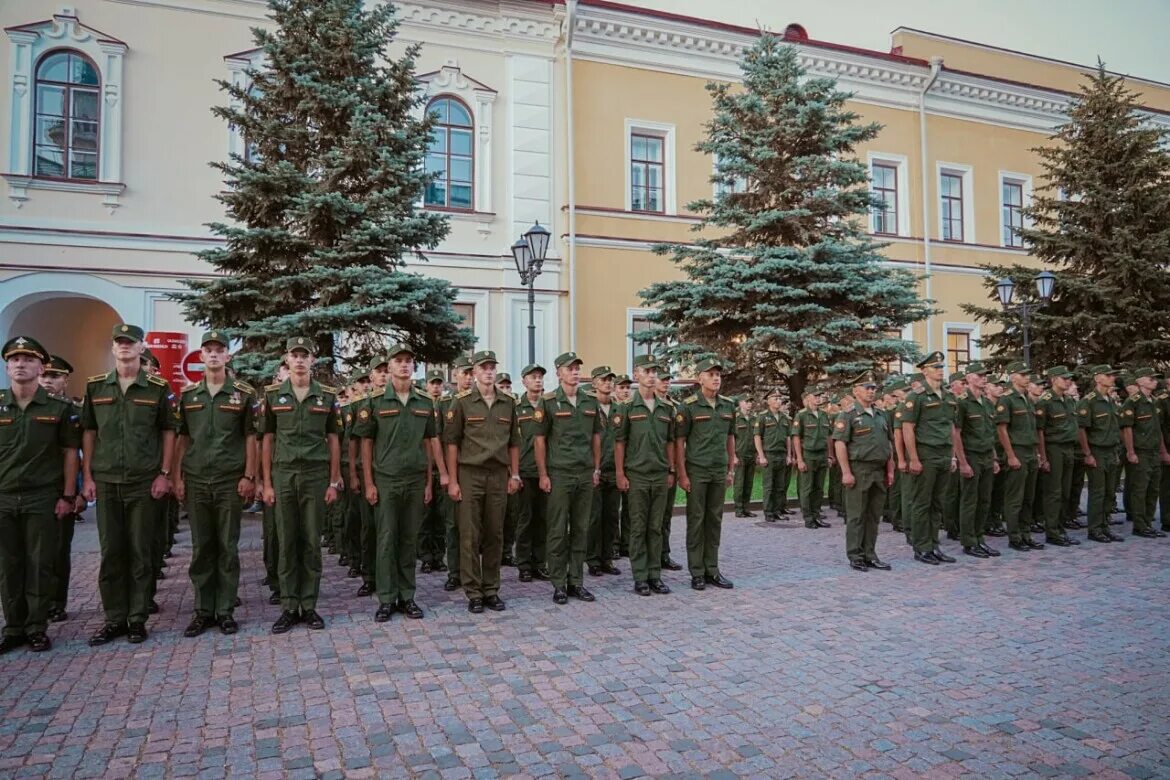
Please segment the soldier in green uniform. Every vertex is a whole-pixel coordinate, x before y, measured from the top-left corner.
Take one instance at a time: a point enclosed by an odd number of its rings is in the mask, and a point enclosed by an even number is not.
[[[287,339],[285,361],[290,370],[289,378],[280,384],[266,387],[260,413],[263,417],[262,465],[265,485],[265,503],[275,506],[277,539],[279,547],[279,584],[282,612],[270,631],[275,634],[285,633],[301,621],[314,630],[324,628],[324,620],[316,611],[321,575],[320,525],[324,518],[326,505],[334,503],[344,488],[340,468],[340,438],[344,425],[334,388],[319,384],[310,374],[317,345],[313,338],[301,336]]]
[[[159,520],[157,501],[169,493],[176,418],[174,398],[165,380],[147,374],[140,365],[143,331],[137,325],[115,325],[112,335],[115,370],[88,379],[81,419],[83,434],[83,494],[86,500],[96,500],[99,535],[102,557],[99,573],[99,584],[106,622],[89,640],[90,645],[101,645],[125,634],[131,643],[141,643],[148,637],[145,626],[154,589],[153,562],[155,527]]]
[[[433,501],[431,476],[435,455],[435,408],[430,395],[414,387],[412,379],[415,364],[413,348],[404,343],[396,343],[388,352],[390,380],[382,392],[370,396],[359,412],[353,434],[361,440],[365,502],[374,509],[376,530],[375,577],[379,606],[375,614],[376,622],[388,622],[397,609],[410,619],[421,619],[424,613],[415,600],[416,587],[415,562],[417,555],[417,537],[425,506]]]
[[[154,503],[159,520],[151,525],[153,530],[151,559],[152,563],[152,573],[151,596],[148,610],[149,614],[156,614],[159,610],[155,597],[157,590],[157,581],[165,579],[164,569],[168,566],[166,559],[171,557],[170,546],[173,542],[173,528],[177,527],[177,505],[172,494],[168,493]],[[161,364],[148,347],[144,347],[140,360],[141,367],[149,376],[161,378]]]
[[[833,424],[833,438],[836,456],[842,472],[842,484],[848,504],[846,527],[846,552],[852,569],[859,571],[871,569],[888,570],[892,567],[876,556],[876,545],[881,511],[886,491],[893,481],[894,468],[890,422],[885,413],[875,408],[876,381],[872,371],[866,371],[853,381],[853,396],[856,402],[849,410],[840,413]]]
[[[543,383],[546,370],[538,364],[530,364],[522,370],[521,376],[526,392],[517,400],[517,417],[520,436],[520,453],[519,472],[522,479],[522,489],[517,492],[519,506],[516,549],[518,577],[521,582],[531,582],[534,577],[542,581],[550,579],[546,561],[547,522],[547,494],[540,489],[535,452],[535,437],[543,425]]]
[[[1127,480],[1130,498],[1130,509],[1133,519],[1133,535],[1148,538],[1165,537],[1166,533],[1154,528],[1154,514],[1157,505],[1161,465],[1170,463],[1170,458],[1162,434],[1162,407],[1152,393],[1157,386],[1153,368],[1137,368],[1133,373],[1138,392],[1129,396],[1123,404],[1119,423],[1129,468]]]
[[[894,429],[895,415],[900,404],[905,395],[906,381],[899,375],[888,379],[882,389],[882,409],[891,425],[893,441],[896,446],[900,435],[900,429]],[[898,467],[899,463],[896,450],[894,454],[895,464],[894,481],[888,490],[882,520],[890,523],[894,531],[903,532],[901,504],[902,473]]]
[[[179,502],[186,502],[191,530],[192,554],[189,572],[195,595],[195,615],[183,633],[188,637],[197,636],[216,623],[224,635],[238,632],[238,624],[234,617],[240,575],[239,544],[241,516],[245,499],[250,500],[256,484],[257,458],[253,416],[258,407],[257,395],[250,385],[227,377],[228,337],[214,329],[202,335],[201,354],[205,371],[203,380],[187,387],[180,393],[178,434],[174,467],[174,493]]]
[[[277,539],[275,507],[263,502],[264,489],[267,487],[262,468],[260,478],[260,495],[262,506],[262,536],[263,558],[266,574],[264,582],[270,589],[268,604],[275,606],[280,604],[279,579],[279,544]],[[254,434],[257,456],[261,455],[263,436],[263,418],[258,409],[254,417]],[[288,379],[288,366],[282,363],[277,368],[273,381],[277,386]]]
[[[1073,469],[1073,451],[1077,443],[1078,428],[1075,402],[1067,392],[1072,382],[1072,373],[1064,366],[1055,366],[1045,372],[1052,388],[1041,394],[1036,406],[1036,417],[1039,453],[1041,464],[1037,490],[1044,495],[1039,503],[1042,508],[1047,543],[1057,546],[1074,546],[1080,544],[1079,540],[1069,537],[1064,527],[1065,501],[1070,489]]]
[[[57,560],[60,530],[65,523],[71,524],[77,498],[78,447],[82,443],[78,412],[70,399],[47,392],[38,381],[50,356],[34,339],[18,335],[4,344],[0,352],[4,360],[10,388],[0,390],[0,605],[3,609],[5,623],[0,641],[0,655],[26,644],[35,652],[48,651],[52,646],[46,631],[57,583]]]
[[[996,418],[999,441],[1003,449],[1008,472],[1004,484],[1004,503],[1003,512],[1010,539],[1009,544],[1015,550],[1022,551],[1043,549],[1045,545],[1032,539],[1030,525],[1027,520],[1028,509],[1033,503],[1038,462],[1035,408],[1028,393],[1029,369],[1023,362],[1014,362],[1005,367],[1013,386],[999,400],[996,406]]]
[[[959,466],[953,450],[958,403],[956,397],[941,383],[946,358],[937,350],[918,364],[924,376],[923,390],[908,394],[903,410],[902,431],[914,496],[910,521],[915,560],[932,565],[955,562],[953,558],[941,551],[938,541],[938,522],[941,518],[949,474]]]
[[[340,398],[343,429],[339,439],[340,465],[346,486],[336,502],[326,508],[327,522],[333,529],[333,543],[329,548],[330,554],[339,554],[338,565],[344,568],[349,567],[353,550],[360,549],[361,511],[358,505],[363,500],[361,480],[358,471],[359,465],[351,457],[352,433],[358,410],[368,393],[370,384],[368,370],[363,368],[351,377],[344,401]],[[352,571],[353,576],[357,576],[358,571]]]
[[[443,417],[438,410],[438,401],[442,394],[445,378],[444,372],[440,369],[429,369],[426,375],[425,388],[435,410],[435,434],[439,455],[435,460],[431,487],[432,501],[424,506],[422,526],[419,535],[419,542],[421,565],[420,570],[422,574],[445,570],[444,556],[445,550],[445,530],[442,507],[449,500],[446,494],[448,479],[440,442],[441,438]]]
[[[514,553],[519,511],[519,490],[515,493],[509,494],[507,500],[503,536],[503,551],[501,565],[511,567],[516,565]],[[506,372],[501,372],[497,374],[496,388],[514,396],[511,376]]]
[[[947,478],[947,485],[943,503],[942,523],[948,539],[959,540],[960,488],[961,478],[958,469],[950,472]],[[960,370],[952,373],[948,379],[948,384],[952,395],[957,399],[966,393],[967,387],[965,370]]]
[[[796,415],[792,427],[792,448],[798,473],[797,479],[800,504],[805,528],[831,527],[829,523],[823,521],[821,513],[827,470],[830,462],[836,463],[835,456],[827,451],[832,424],[827,413],[820,409],[821,395],[818,388],[806,387],[802,395],[803,407]]]
[[[615,547],[614,558],[629,557],[630,524],[629,503],[629,492],[624,493],[619,490],[620,502],[619,527],[619,533],[615,541]],[[614,388],[615,405],[618,409],[622,408],[631,400],[632,394],[631,389],[632,381],[629,375],[623,374],[616,377]]]
[[[786,511],[789,465],[793,458],[790,449],[790,433],[792,428],[789,418],[781,409],[781,391],[773,388],[766,397],[767,409],[755,418],[752,429],[754,446],[752,454],[743,456],[754,460],[763,470],[763,504],[765,520],[769,522],[777,522]]]
[[[460,556],[461,548],[459,523],[456,504],[450,497],[450,475],[449,473],[448,491],[440,498],[443,506],[446,550],[446,564],[448,571],[448,576],[444,584],[444,590],[450,593],[462,587]],[[452,392],[441,397],[438,402],[438,413],[440,421],[439,437],[445,443],[444,432],[448,412],[455,397],[470,390],[473,384],[472,364],[469,356],[461,355],[452,365],[454,388]],[[444,460],[446,463],[446,451],[444,447]]]
[[[55,557],[53,593],[47,619],[51,622],[61,622],[69,618],[66,609],[71,573],[71,552],[76,522],[81,522],[81,513],[86,509],[86,502],[80,494],[80,484],[74,484],[74,505],[71,514],[59,523],[58,545]],[[51,394],[70,401],[75,408],[74,414],[80,419],[81,402],[71,400],[68,391],[68,380],[74,369],[64,358],[51,354],[39,380],[41,387]],[[78,433],[78,455],[80,451],[80,433]]]
[[[548,495],[547,534],[547,555],[551,581],[554,587],[553,602],[565,605],[569,596],[585,601],[594,601],[595,597],[583,584],[583,569],[592,512],[593,492],[600,482],[601,438],[600,412],[596,400],[583,392],[578,393],[582,360],[573,352],[566,352],[556,357],[555,364],[559,384],[557,389],[543,394],[544,417],[535,437],[535,452],[540,489]]]
[[[1065,504],[1063,526],[1067,530],[1077,530],[1087,528],[1086,524],[1079,520],[1080,511],[1080,500],[1085,488],[1086,476],[1083,453],[1078,443],[1074,443],[1073,451],[1073,464],[1069,490],[1064,499]],[[1073,402],[1074,410],[1079,403],[1081,397],[1078,383],[1081,372],[1079,368],[1074,379],[1070,381],[1067,393]]]
[[[735,407],[731,399],[718,394],[722,381],[722,365],[717,359],[706,359],[696,365],[700,391],[686,398],[676,409],[676,461],[679,465],[679,484],[687,494],[687,553],[692,589],[703,590],[708,583],[720,588],[730,588],[734,585],[720,571],[718,558],[724,500],[727,486],[731,484],[733,471],[730,466],[734,459],[734,423]]]
[[[995,442],[995,454],[999,469],[992,479],[992,489],[991,502],[985,535],[992,537],[1004,537],[1008,535],[1003,523],[1004,486],[1007,478],[1006,458],[998,434],[998,427]],[[989,380],[985,389],[987,397],[993,408],[999,405],[999,401],[1010,386],[1010,379],[1005,375],[998,375]]]
[[[348,577],[360,576],[363,582],[356,593],[357,598],[375,594],[375,563],[377,544],[377,526],[375,509],[365,500],[359,499],[360,525],[359,545],[356,551],[357,561],[351,556],[351,567],[347,573]],[[381,354],[370,359],[368,367],[371,387],[366,397],[354,408],[359,418],[362,408],[368,405],[370,399],[384,394],[389,380],[388,358]],[[361,485],[360,496],[366,496],[370,485],[363,478],[365,470],[360,449],[360,438],[351,434],[348,443],[348,454]]]
[[[505,610],[505,602],[499,597],[502,532],[507,495],[520,489],[522,482],[519,472],[519,431],[515,398],[495,390],[497,360],[494,351],[483,350],[473,355],[474,387],[456,395],[445,414],[444,439],[449,477],[448,494],[457,506],[460,546],[460,578],[467,597],[469,613],[482,613],[485,607],[497,611]]]
[[[733,500],[736,518],[750,518],[756,515],[750,511],[751,497],[757,460],[754,430],[755,417],[753,413],[753,399],[745,393],[736,399],[738,405],[735,422],[735,438],[736,460],[733,490]]]
[[[1103,363],[1092,368],[1095,388],[1084,395],[1077,406],[1078,441],[1084,457],[1089,486],[1087,511],[1088,537],[1092,541],[1104,543],[1124,541],[1123,537],[1113,533],[1109,527],[1109,518],[1116,492],[1119,469],[1118,450],[1121,440],[1118,408],[1111,397],[1114,381],[1118,371]]]
[[[959,535],[964,554],[977,558],[999,557],[1001,553],[985,543],[984,533],[989,514],[994,476],[1000,468],[995,454],[996,425],[994,405],[986,395],[986,368],[980,362],[972,362],[965,367],[966,392],[958,398],[958,418],[956,424],[959,436],[955,448],[959,466]]]
[[[675,411],[657,396],[658,364],[654,356],[642,354],[634,358],[634,376],[638,386],[628,401],[613,414],[612,424],[615,429],[615,471],[618,488],[625,494],[630,513],[629,550],[635,592],[642,596],[670,593],[670,589],[661,579],[661,522],[668,493],[676,480],[674,435]]]
[[[676,562],[671,556],[671,545],[670,540],[673,514],[677,499],[678,483],[676,479],[668,488],[666,504],[664,505],[661,538],[661,568],[673,571],[678,571],[682,569],[682,565]],[[672,417],[676,414],[678,404],[670,397],[669,392],[672,375],[666,361],[657,360],[658,374],[656,389],[658,400],[671,407]]]
[[[592,394],[598,404],[601,427],[601,443],[600,480],[594,496],[586,565],[591,576],[599,576],[603,574],[620,575],[621,571],[613,563],[613,553],[619,530],[619,508],[620,494],[617,488],[614,461],[615,430],[611,420],[617,405],[613,399],[614,380],[616,375],[609,366],[597,366],[591,372]]]

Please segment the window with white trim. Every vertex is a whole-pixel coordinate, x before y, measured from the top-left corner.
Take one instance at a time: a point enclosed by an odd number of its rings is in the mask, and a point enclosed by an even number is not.
[[[979,330],[977,325],[965,323],[956,323],[946,322],[944,326],[944,349],[947,378],[952,373],[964,367],[969,363],[979,359],[978,341],[979,337]]]
[[[900,236],[910,236],[909,215],[910,217],[908,161],[907,156],[888,153],[868,153],[868,160],[871,191],[875,198],[880,200],[882,205],[871,210],[870,217],[870,231],[877,235]]]
[[[626,179],[625,210],[653,214],[672,215],[677,213],[675,202],[675,125],[647,121],[626,119],[625,124]]]
[[[1022,248],[1025,243],[1018,232],[1029,225],[1023,211],[1030,203],[1032,195],[1032,181],[1030,176],[1000,171],[1000,240],[1003,247]]]
[[[946,163],[938,163],[939,221],[939,236],[942,241],[973,243],[975,238],[972,180],[973,172],[970,166]]]

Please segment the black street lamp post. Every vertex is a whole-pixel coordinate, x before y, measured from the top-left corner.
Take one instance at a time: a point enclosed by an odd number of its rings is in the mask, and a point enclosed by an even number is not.
[[[1014,313],[1020,317],[1023,343],[1023,361],[1031,369],[1031,336],[1030,331],[1032,315],[1051,301],[1056,278],[1054,274],[1048,271],[1043,271],[1034,278],[1039,299],[1035,302],[1024,302],[1013,305],[1015,284],[1011,278],[1001,278],[996,285],[997,294],[1005,313]]]
[[[550,237],[550,233],[537,222],[510,247],[522,285],[526,285],[528,289],[527,297],[529,318],[528,331],[528,364],[535,363],[535,346],[536,342],[534,316],[534,284],[536,277],[541,274],[543,263],[546,257]]]

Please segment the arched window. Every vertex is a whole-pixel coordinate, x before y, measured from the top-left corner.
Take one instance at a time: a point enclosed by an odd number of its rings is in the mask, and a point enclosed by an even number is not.
[[[426,186],[425,205],[469,211],[473,210],[474,170],[473,123],[470,112],[464,104],[455,98],[443,96],[433,99],[428,106],[427,111],[437,115],[426,157],[426,171],[438,176]]]
[[[98,180],[100,139],[100,78],[97,68],[88,57],[74,50],[56,50],[44,56],[36,67],[33,139],[33,173],[34,177],[87,180]]]

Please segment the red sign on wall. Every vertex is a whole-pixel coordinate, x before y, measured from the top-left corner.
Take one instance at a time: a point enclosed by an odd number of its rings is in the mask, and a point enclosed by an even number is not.
[[[167,380],[176,394],[188,383],[182,372],[182,364],[184,356],[187,352],[188,339],[186,333],[168,332],[151,332],[145,334],[145,344],[159,360],[161,377]]]
[[[181,367],[181,371],[186,380],[192,383],[197,383],[203,379],[205,371],[202,356],[202,350],[194,350],[187,353],[182,362]]]

